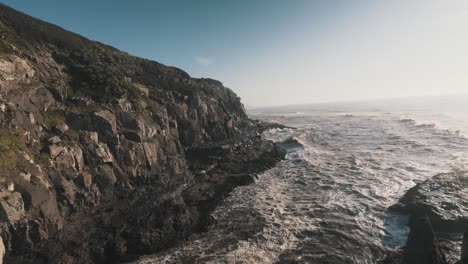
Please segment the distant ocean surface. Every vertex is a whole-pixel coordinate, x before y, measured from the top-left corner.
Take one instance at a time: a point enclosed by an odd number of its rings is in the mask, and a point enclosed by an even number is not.
[[[468,132],[468,94],[461,95],[420,97],[396,99],[364,101],[312,104],[308,105],[296,105],[277,107],[261,108],[248,111],[251,117],[258,118],[266,117],[278,114],[287,116],[292,115],[314,116],[321,115],[341,115],[345,114],[370,115],[379,115],[383,116],[394,115],[401,117],[413,118],[418,122],[436,125],[440,125],[443,128]]]
[[[398,202],[407,190],[417,183],[443,172],[454,172],[460,175],[468,174],[468,96],[447,96],[366,102],[336,103],[257,109],[250,111],[250,117],[283,124],[297,129],[276,129],[265,132],[263,136],[280,144],[288,151],[287,159],[274,168],[261,175],[255,184],[237,188],[213,214],[218,222],[209,231],[178,247],[154,256],[148,256],[139,263],[178,263],[184,260],[193,263],[375,263],[389,252],[404,245],[408,232],[406,217],[388,211],[388,207]]]

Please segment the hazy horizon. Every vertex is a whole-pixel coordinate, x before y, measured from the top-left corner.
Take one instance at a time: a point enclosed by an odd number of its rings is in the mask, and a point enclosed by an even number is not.
[[[425,99],[429,101],[438,101],[446,99],[451,99],[456,98],[460,100],[468,100],[468,92],[466,93],[447,93],[443,94],[423,95],[408,96],[394,97],[390,97],[384,98],[384,97],[356,99],[349,99],[324,101],[310,102],[287,104],[267,105],[263,106],[245,106],[246,110],[253,111],[251,110],[272,109],[284,107],[300,107],[304,106],[325,105],[344,104],[351,103],[349,104],[366,103],[375,103],[393,101],[421,101]],[[468,103],[467,108],[468,110]]]
[[[249,1],[223,2],[208,0],[194,2],[185,0],[157,1],[142,0],[129,2],[121,0],[81,1],[45,0],[38,2],[3,0],[1,2],[26,13],[135,55],[158,61],[165,64],[179,67],[195,77],[207,77],[217,79],[236,92],[248,108],[311,103],[462,93],[468,91],[468,76],[466,72],[468,57],[468,41],[464,27],[468,21],[468,2],[459,0],[447,2],[434,0],[428,1],[372,1],[368,0],[348,1],[309,1],[305,0],[283,1]]]

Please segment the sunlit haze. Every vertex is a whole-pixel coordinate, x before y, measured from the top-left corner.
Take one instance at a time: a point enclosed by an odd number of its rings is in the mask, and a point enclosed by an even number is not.
[[[413,96],[452,93],[463,93],[468,90],[468,37],[465,30],[468,20],[468,2],[463,0],[443,1],[306,1],[234,1],[221,4],[217,1],[60,1],[56,0],[32,1],[7,0],[2,2],[27,13],[131,53],[181,68],[194,76],[218,79],[237,93],[248,107],[348,100]]]

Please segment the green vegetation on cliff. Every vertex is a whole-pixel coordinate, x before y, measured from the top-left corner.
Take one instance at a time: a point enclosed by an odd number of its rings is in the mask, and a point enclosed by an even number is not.
[[[17,171],[18,169],[17,157],[21,152],[26,150],[25,140],[24,135],[20,131],[16,131],[9,129],[2,128],[0,131],[0,171],[4,171],[8,172]]]

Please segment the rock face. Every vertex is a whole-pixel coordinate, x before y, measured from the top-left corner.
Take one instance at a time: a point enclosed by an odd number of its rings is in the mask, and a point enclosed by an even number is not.
[[[386,258],[378,262],[380,264],[448,264],[448,263],[437,238],[435,235],[428,217],[421,217],[423,218],[415,219],[411,224],[411,231],[408,237],[406,245],[401,249],[388,255]]]
[[[441,173],[411,188],[402,198],[399,203],[391,208],[392,209],[409,215],[411,231],[406,245],[402,251],[391,256],[381,263],[453,263],[455,262],[446,260],[445,255],[448,251],[453,254],[461,255],[461,259],[459,263],[463,263],[467,262],[467,244],[468,237],[466,231],[468,227],[468,178],[464,175],[458,175],[455,173]],[[453,243],[449,246],[442,247],[442,241],[436,237],[435,233],[443,233],[460,234],[464,233],[462,252],[453,252]]]
[[[425,264],[447,264],[445,257],[440,248],[434,234],[430,221],[427,217],[423,217],[415,220],[412,224],[411,229],[406,246],[404,252],[404,263]]]
[[[462,247],[461,254],[461,258],[459,264],[468,264],[468,229],[464,232],[463,236]]]
[[[191,233],[203,230],[204,225],[210,221],[209,213],[224,196],[236,186],[253,183],[257,174],[273,166],[286,154],[271,142],[262,139],[257,135],[269,125],[248,119],[238,97],[216,80],[192,78],[182,70],[132,56],[108,46],[84,38],[0,5],[0,163],[0,234],[2,238],[0,253],[7,263],[114,263],[165,249],[187,238]]]
[[[448,232],[463,233],[468,225],[468,179],[464,176],[459,176],[454,173],[444,173],[436,175],[432,178],[421,183],[409,190],[401,200],[398,206],[399,210],[410,214],[414,217],[428,216],[434,229],[438,232]]]

